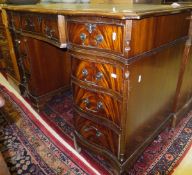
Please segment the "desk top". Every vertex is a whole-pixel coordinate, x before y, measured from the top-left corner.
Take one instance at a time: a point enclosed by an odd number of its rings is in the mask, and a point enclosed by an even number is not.
[[[50,3],[46,4],[41,3],[34,5],[1,5],[1,7],[6,9],[20,11],[29,11],[33,12],[50,13],[56,14],[71,15],[95,16],[96,16],[121,19],[139,19],[150,16],[155,16],[165,14],[179,13],[180,12],[192,8],[192,5],[188,4],[182,4],[178,7],[174,8],[170,5],[162,5],[140,4],[94,4],[88,3],[80,4],[76,3],[72,4],[62,3]]]

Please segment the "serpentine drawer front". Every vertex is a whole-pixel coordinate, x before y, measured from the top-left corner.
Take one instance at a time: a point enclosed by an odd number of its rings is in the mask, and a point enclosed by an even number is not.
[[[82,110],[92,115],[96,115],[107,119],[113,122],[113,124],[120,126],[121,117],[121,109],[122,103],[116,99],[108,95],[104,94],[100,92],[96,92],[89,90],[86,88],[82,88],[77,85],[73,84],[73,88],[74,104],[76,105]]]
[[[14,12],[13,12],[8,12],[8,16],[10,19],[11,23],[9,23],[10,27],[14,30],[25,33],[33,37],[44,40],[62,48],[66,48],[65,28],[65,21],[64,16],[60,15],[53,15],[37,13]]]
[[[100,124],[95,123],[82,117],[75,113],[74,116],[74,125],[78,134],[80,135],[88,142],[95,145],[98,148],[107,150],[110,154],[111,153],[117,157],[118,155],[118,143],[119,137],[115,132],[110,129],[105,127]]]
[[[72,58],[72,75],[79,80],[81,80],[85,82],[85,83],[89,83],[99,87],[104,88],[109,90],[110,89],[117,92],[117,93],[121,94],[123,90],[122,87],[124,86],[122,85],[123,79],[123,70],[120,68],[116,66],[110,64],[98,63],[90,61],[84,59],[80,59],[73,57]]]
[[[103,50],[115,52],[119,54],[123,54],[123,26],[119,25],[109,24],[89,23],[88,23],[68,22],[67,28],[70,33],[68,36],[69,36],[69,42],[83,47],[93,48],[97,48]]]

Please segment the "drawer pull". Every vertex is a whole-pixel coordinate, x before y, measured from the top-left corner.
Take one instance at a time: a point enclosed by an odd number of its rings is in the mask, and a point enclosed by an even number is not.
[[[95,24],[86,24],[87,29],[90,34],[95,30],[96,26]]]
[[[34,25],[31,19],[30,18],[29,16],[28,18],[26,18],[25,22],[25,26],[27,30],[34,29]]]
[[[95,39],[96,39],[97,44],[101,43],[103,40],[104,39],[102,35],[100,34],[101,35],[97,35]]]
[[[100,132],[96,127],[92,126],[85,128],[84,131],[87,132],[94,129],[96,132],[96,134],[94,134],[98,137],[100,137],[103,133]]]
[[[103,104],[100,100],[97,104],[97,110],[99,110],[103,109]]]
[[[56,30],[51,29],[50,27],[46,26],[44,30],[46,35],[48,38],[52,38],[55,31]]]
[[[83,102],[84,104],[85,102],[86,107],[89,107],[90,103],[90,102],[88,98],[86,98],[82,100]]]
[[[46,37],[48,38],[52,38],[54,33],[55,33],[55,30],[50,28],[47,26],[46,26],[44,30],[45,32]]]
[[[53,29],[51,29],[48,37],[52,38],[54,36],[55,30]]]
[[[97,102],[97,105],[95,109],[91,109],[89,108],[91,103],[90,104],[90,100],[87,98],[86,98],[82,100],[85,105],[85,109],[88,111],[92,112],[93,113],[98,113],[100,109],[101,111],[103,108],[103,103],[101,101]]]
[[[82,71],[82,74],[84,78],[87,77],[88,73],[88,70],[84,68]]]
[[[85,33],[81,33],[80,35],[80,39],[82,40],[83,43],[85,41],[87,36],[86,35]]]
[[[98,72],[96,75],[96,79],[97,81],[101,79],[103,77],[103,73],[102,72]]]

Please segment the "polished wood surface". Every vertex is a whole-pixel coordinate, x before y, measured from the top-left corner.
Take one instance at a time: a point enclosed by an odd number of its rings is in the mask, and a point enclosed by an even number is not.
[[[102,24],[88,23],[86,24],[85,22],[79,23],[75,21],[76,22],[69,22],[67,26],[68,26],[69,35],[68,33],[69,38],[69,42],[73,44],[79,45],[83,47],[87,47],[96,48],[107,50],[114,52],[121,53],[123,52],[123,46],[122,48],[123,42],[123,26],[113,25]],[[86,29],[89,28],[89,30]]]
[[[120,174],[128,170],[148,144],[157,136],[160,131],[177,119],[179,111],[187,111],[191,107],[185,105],[192,101],[191,60],[191,21],[190,4],[174,8],[169,5],[129,5],[105,4],[101,6],[90,4],[39,4],[26,6],[5,6],[4,11],[8,18],[7,29],[11,35],[15,53],[19,67],[21,79],[21,90],[24,95],[28,95],[36,107],[42,106],[51,96],[69,87],[71,79],[73,99],[75,138],[74,144],[102,157],[111,165],[115,174]],[[60,49],[62,42],[68,49]]]
[[[82,59],[75,58],[73,55],[72,60],[72,76],[73,76],[77,79],[98,87],[104,88],[108,90],[110,89],[121,95],[123,91],[122,87],[123,79],[123,68],[119,66],[114,66],[108,63],[108,64],[97,61],[96,63],[94,59],[90,60]]]
[[[26,42],[28,51],[28,58],[30,59],[31,65],[35,65],[31,71],[31,78],[35,78],[31,80],[32,82],[29,86],[29,90],[30,88],[35,93],[32,95],[41,95],[56,88],[57,89],[64,86],[69,86],[70,79],[68,75],[69,75],[70,71],[71,63],[70,65],[71,60],[70,59],[65,51],[66,50],[61,50],[46,43],[30,38],[26,38]],[[35,85],[39,84],[37,88],[37,86],[33,86],[33,81]],[[47,69],[42,69],[46,67]],[[54,63],[53,65],[53,61],[54,59]],[[49,80],[51,79],[52,81]]]
[[[173,126],[175,126],[188,111],[188,109],[192,107],[192,89],[191,91],[192,84],[190,80],[191,80],[191,61],[192,53],[191,49],[192,41],[191,39],[192,35],[192,19],[190,18],[189,17],[190,23],[189,29],[188,31],[188,35],[189,37],[185,44],[185,47],[182,58],[178,80],[177,86],[174,103],[173,112],[174,110],[174,115]]]
[[[106,149],[114,155],[117,156],[118,152],[118,135],[116,134],[111,130],[99,124],[97,124],[93,122],[75,114],[74,115],[75,119],[74,120],[74,125],[78,134],[80,134],[84,139],[90,143],[91,143],[102,149]]]
[[[106,17],[116,19],[140,19],[145,17],[168,14],[179,13],[186,10],[191,8],[192,6],[187,4],[179,6],[180,7],[175,8],[170,5],[164,5],[144,4],[140,4],[122,3],[124,4],[110,3],[98,4],[84,3],[80,4],[76,3],[75,4],[69,3],[55,3],[45,4],[41,3],[36,5],[30,5],[12,6],[10,5],[2,7],[4,8],[16,11],[25,11],[34,12],[39,13],[37,12],[45,13],[69,15],[78,16],[87,16],[102,17]]]
[[[120,126],[121,124],[121,106],[122,106],[121,102],[116,99],[113,98],[108,95],[103,94],[98,92],[97,94],[96,92],[86,89],[82,88],[78,88],[80,87],[74,85],[73,91],[74,99],[74,103],[82,110],[90,114],[91,115],[97,115],[106,118],[111,121],[115,124]]]
[[[18,43],[14,43],[18,45],[15,49],[17,54],[18,59],[20,59],[21,64],[20,69],[22,76],[22,80],[21,84],[24,88],[22,93],[28,93],[29,97],[32,98],[35,104],[35,107],[41,106],[44,102],[41,103],[39,102],[42,97],[40,96],[45,96],[54,91],[60,90],[64,90],[69,89],[70,79],[71,60],[70,59],[67,52],[64,50],[60,49],[42,41],[33,38],[20,36],[21,35],[15,35],[14,38]]]
[[[190,99],[192,96],[192,82],[189,80],[191,80],[192,70],[192,51],[190,47],[190,52],[189,54],[190,56],[186,66],[184,75],[182,85],[180,92],[180,95],[178,101],[177,109],[179,109],[185,105]]]
[[[190,12],[184,12],[186,13],[174,14],[176,15],[160,16],[151,18],[147,18],[142,20],[137,21],[137,20],[133,21],[133,27],[130,45],[131,49],[129,53],[129,57],[131,57],[142,53],[151,50],[169,42],[173,41],[181,37],[186,37],[188,34]],[[176,28],[170,27],[167,26],[177,26]]]
[[[73,82],[76,82],[73,89],[74,101],[74,109],[78,111],[83,120],[90,120],[95,123],[94,127],[99,130],[97,124],[103,116],[114,123],[118,124],[117,120],[113,119],[115,117],[120,119],[120,127],[118,151],[118,157],[114,158],[114,154],[109,155],[108,149],[103,148],[107,152],[91,147],[87,137],[79,137],[79,129],[76,130],[77,134],[77,141],[82,147],[98,154],[98,150],[110,163],[113,158],[113,165],[117,172],[121,172],[130,167],[140,153],[154,138],[165,126],[170,125],[173,119],[173,111],[176,89],[182,60],[185,48],[185,44],[188,39],[188,35],[190,12],[184,12],[179,14],[152,17],[140,20],[126,21],[117,21],[117,24],[121,24],[121,33],[124,33],[124,42],[121,42],[121,46],[124,50],[123,53],[124,57],[118,57],[118,54],[114,52],[117,61],[125,63],[119,67],[122,72],[121,74],[117,73],[117,77],[122,77],[115,82],[115,87],[121,87],[120,91],[109,86],[102,86],[102,88],[95,83],[95,77],[97,73],[97,68],[95,65],[94,58],[98,63],[99,67],[104,66],[100,60],[107,60],[111,55],[103,53],[104,51],[99,48],[95,47],[95,51],[92,54],[92,47],[88,44],[83,46],[81,41],[80,32],[77,36],[75,32],[71,36],[80,42],[71,42],[69,35],[69,47],[73,56],[72,73]],[[101,75],[106,75],[106,70],[113,72],[118,64],[111,62],[111,69],[100,69]],[[88,31],[87,24],[92,24],[93,19],[89,18],[84,18],[84,33]],[[100,123],[101,126],[106,126],[115,130],[113,125],[109,125],[107,120],[102,120],[106,123]],[[98,21],[97,17],[95,21],[96,25],[110,22],[105,19]],[[102,76],[100,80],[104,80],[109,83],[113,77]],[[111,96],[119,99],[119,105],[113,102]],[[113,111],[109,116],[105,111]],[[108,117],[114,114],[113,118]],[[75,19],[71,19],[73,24]],[[118,112],[113,110],[118,108]],[[184,27],[175,27],[178,25]],[[102,110],[101,106],[105,107]],[[69,18],[69,24],[71,23]],[[126,56],[126,50],[128,53]],[[101,59],[98,57],[104,57]],[[106,53],[109,51],[105,50]]]
[[[185,45],[185,41],[181,41],[173,45],[169,46],[154,54],[153,55],[145,56],[131,64],[129,70],[130,74],[129,85],[132,88],[129,90],[128,105],[128,110],[126,120],[125,145],[127,145],[125,149],[125,153],[129,158],[146,140],[146,138],[149,138],[153,135],[154,131],[160,129],[162,124],[166,122],[170,123],[172,110],[179,72],[180,64]]]

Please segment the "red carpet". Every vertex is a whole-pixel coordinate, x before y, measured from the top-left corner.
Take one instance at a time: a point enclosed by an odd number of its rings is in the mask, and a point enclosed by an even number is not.
[[[12,174],[47,174],[45,175],[54,174],[76,174],[80,175],[85,174],[96,174],[93,168],[94,168],[101,174],[113,174],[109,165],[98,157],[91,156],[88,152],[82,151],[81,156],[91,164],[92,168],[79,157],[77,156],[66,147],[49,131],[36,119],[33,115],[15,96],[2,86],[0,86],[0,93],[6,98],[6,105],[0,115],[0,149],[5,159]],[[181,122],[174,131],[164,130],[144,152],[129,172],[129,174],[136,174],[140,175],[145,174],[169,174],[180,160],[191,144],[192,134],[192,113],[189,113]],[[71,123],[72,119],[72,105],[70,93],[66,93],[52,99],[49,104],[47,104],[42,114],[41,115],[43,118],[69,145],[73,146],[72,135],[73,137],[73,128]]]

